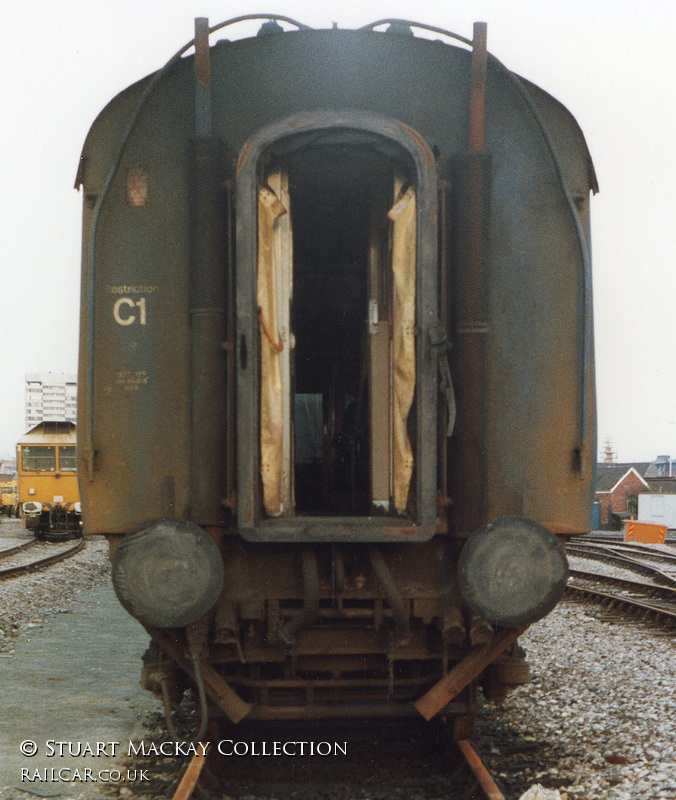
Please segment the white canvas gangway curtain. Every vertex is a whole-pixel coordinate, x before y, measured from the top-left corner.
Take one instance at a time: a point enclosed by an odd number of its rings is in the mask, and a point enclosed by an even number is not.
[[[287,191],[285,176],[277,173],[268,177],[268,185],[259,188],[258,205],[258,238],[257,299],[260,328],[261,354],[260,407],[260,448],[263,507],[268,516],[278,516],[289,511],[293,504],[293,491],[290,467],[292,461],[290,427],[290,360],[289,355],[290,335],[289,308],[292,284],[292,264],[291,241]],[[287,201],[286,206],[280,197]]]
[[[407,422],[414,395],[416,374],[415,350],[416,250],[416,193],[410,186],[395,202],[387,215],[393,224],[392,237],[392,268],[394,287],[392,338],[393,444],[392,464],[393,474],[393,498],[395,509],[402,512],[406,509],[414,462],[411,444],[407,429]]]

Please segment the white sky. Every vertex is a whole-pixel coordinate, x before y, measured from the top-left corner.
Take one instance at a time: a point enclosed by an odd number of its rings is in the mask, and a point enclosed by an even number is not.
[[[72,189],[82,142],[96,115],[113,96],[134,81],[162,66],[193,34],[193,17],[206,15],[213,25],[231,16],[260,11],[282,13],[314,27],[355,27],[385,17],[401,17],[437,25],[471,38],[473,20],[487,20],[489,49],[508,67],[544,88],[567,106],[581,125],[592,153],[601,190],[592,203],[599,446],[610,436],[620,460],[650,460],[660,453],[676,455],[676,371],[674,363],[676,276],[676,95],[671,84],[676,73],[676,4],[670,0],[405,0],[288,0],[264,3],[187,0],[0,0],[0,187],[0,321],[2,336],[0,367],[0,454],[10,454],[24,430],[24,373],[76,371],[79,292],[81,197]]]

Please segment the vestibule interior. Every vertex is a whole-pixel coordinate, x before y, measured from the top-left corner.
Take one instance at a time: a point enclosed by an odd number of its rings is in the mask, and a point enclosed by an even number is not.
[[[281,502],[278,515],[363,515],[403,512],[394,506],[393,442],[397,424],[393,383],[393,319],[396,297],[393,263],[393,222],[391,210],[408,186],[410,178],[402,161],[367,144],[317,141],[269,163],[267,185],[284,204],[275,223],[284,232],[275,245],[280,261],[287,261],[286,296],[281,298],[281,306],[289,305],[287,323],[283,307],[277,324],[280,332],[288,324],[287,352],[280,351],[282,391],[285,395],[289,443],[283,450]],[[399,423],[413,435],[407,412]],[[415,287],[415,260],[405,267],[414,274],[411,283]],[[277,331],[261,335],[274,343]],[[407,299],[414,309],[414,296]]]

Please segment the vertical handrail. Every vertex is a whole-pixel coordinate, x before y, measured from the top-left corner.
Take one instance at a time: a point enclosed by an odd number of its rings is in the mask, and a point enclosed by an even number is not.
[[[470,69],[470,88],[468,124],[468,147],[471,152],[481,152],[484,148],[484,129],[487,64],[488,57],[487,52],[487,24],[483,22],[475,22],[473,29],[472,51]]]
[[[464,176],[462,182],[465,203],[464,258],[465,268],[458,308],[457,333],[462,337],[459,356],[462,372],[461,401],[458,408],[461,432],[461,469],[463,477],[462,501],[458,503],[458,525],[461,531],[472,531],[486,522],[486,461],[485,452],[486,402],[487,340],[489,329],[484,245],[486,212],[484,206],[486,182],[485,127],[485,107],[487,68],[487,25],[481,21],[474,24],[474,35],[469,72],[469,97],[467,126],[468,146]]]
[[[222,232],[225,214],[219,173],[221,163],[219,142],[212,134],[211,73],[208,18],[195,18],[194,101],[194,139],[191,153],[190,224],[190,393],[191,401],[190,516],[197,524],[220,526],[223,522],[224,511],[222,504],[225,497],[224,468],[226,425],[225,412],[227,376],[222,345],[226,335],[227,284],[222,264],[227,255]]]

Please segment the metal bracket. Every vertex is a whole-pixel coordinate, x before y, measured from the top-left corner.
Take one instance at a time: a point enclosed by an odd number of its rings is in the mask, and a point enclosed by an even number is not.
[[[451,347],[445,327],[439,322],[429,328],[428,335],[431,346],[436,351],[439,374],[439,390],[445,396],[447,411],[446,437],[450,437],[455,427],[457,408],[448,357],[448,353]]]

